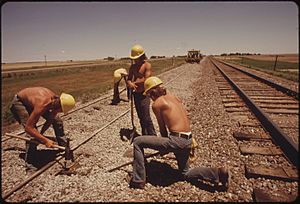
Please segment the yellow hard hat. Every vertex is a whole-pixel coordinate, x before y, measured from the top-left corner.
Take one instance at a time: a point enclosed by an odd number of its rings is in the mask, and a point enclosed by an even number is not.
[[[75,106],[75,100],[72,95],[64,93],[63,92],[60,96],[60,101],[62,109],[64,113],[65,114]]]
[[[130,58],[133,59],[137,59],[145,53],[143,47],[140,45],[137,44],[133,46],[131,50],[131,53]]]
[[[163,83],[158,77],[153,76],[148,78],[147,78],[144,83],[144,87],[145,91],[144,91],[143,95],[146,95],[149,90]]]
[[[121,68],[114,71],[114,82],[115,82],[119,81],[122,77],[122,76],[126,75],[124,76],[128,75],[127,71],[125,70],[127,69]]]

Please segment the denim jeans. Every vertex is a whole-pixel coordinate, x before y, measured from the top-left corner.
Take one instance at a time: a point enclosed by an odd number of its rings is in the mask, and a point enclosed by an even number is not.
[[[134,92],[133,94],[134,98],[135,107],[138,115],[142,131],[142,135],[156,135],[155,129],[150,115],[150,98],[146,96],[145,96],[141,93]]]
[[[13,114],[14,118],[24,127],[28,118],[32,111],[32,107],[26,107],[16,95],[13,100],[10,109]],[[64,146],[66,145],[67,141],[67,139],[65,135],[63,125],[63,121],[58,117],[60,116],[56,116],[52,124],[56,137],[56,139],[59,145]],[[37,149],[37,144],[32,143],[26,141],[25,152],[25,161],[27,166],[27,163],[31,163],[35,160],[35,156]],[[26,136],[30,138],[34,138],[28,134]]]
[[[177,162],[179,171],[180,171],[184,179],[188,180],[193,179],[198,179],[209,180],[215,182],[219,182],[219,176],[217,168],[202,167],[197,167],[190,170],[188,159],[189,159],[189,155],[191,148],[192,139],[187,139],[174,136],[165,137],[151,136],[140,136],[135,138],[133,142],[134,150],[133,170],[133,174],[132,181],[137,183],[146,182],[146,174],[144,154],[144,148],[148,148],[156,150],[163,152],[174,152]]]

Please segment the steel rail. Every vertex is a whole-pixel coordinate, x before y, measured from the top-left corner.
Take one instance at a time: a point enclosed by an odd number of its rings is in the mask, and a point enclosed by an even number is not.
[[[65,157],[61,156],[60,156],[55,159],[55,160],[50,162],[44,166],[28,178],[18,185],[8,192],[3,196],[3,199],[5,199],[12,195],[15,192],[19,190],[24,186],[34,179],[47,170],[62,159],[63,158]],[[99,129],[95,131],[85,140],[76,146],[70,149],[73,152],[81,146],[89,141],[96,135],[104,129],[116,121],[120,118],[127,114],[127,113],[131,110],[129,109],[124,112],[111,121],[106,124]],[[166,83],[165,82],[166,85],[170,83],[179,77],[183,73],[187,71],[182,71],[174,78]],[[95,102],[91,102],[93,103],[89,103],[89,105],[90,105]],[[167,71],[168,72],[163,72],[165,73],[169,72]],[[83,106],[86,107],[88,106]],[[156,155],[151,155],[154,156]]]
[[[232,86],[233,88],[244,101],[247,105],[253,112],[261,123],[264,128],[268,131],[274,140],[280,147],[283,151],[287,157],[297,168],[298,170],[298,145],[295,144],[283,131],[276,123],[272,121],[264,111],[257,105],[255,103],[230,77],[225,73],[219,65],[217,65],[212,59],[211,61]]]
[[[254,74],[248,72],[232,65],[222,61],[215,59],[217,61],[233,68],[239,71],[256,79],[263,82],[264,83],[288,95],[289,96],[293,97],[298,100],[299,100],[299,93],[295,91],[285,87],[267,79],[265,79]]]

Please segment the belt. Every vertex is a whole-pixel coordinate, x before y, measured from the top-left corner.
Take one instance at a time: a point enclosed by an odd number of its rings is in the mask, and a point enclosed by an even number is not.
[[[174,136],[187,139],[191,139],[192,138],[192,134],[188,134],[190,135],[186,134],[177,132],[170,132],[170,135],[173,136]]]

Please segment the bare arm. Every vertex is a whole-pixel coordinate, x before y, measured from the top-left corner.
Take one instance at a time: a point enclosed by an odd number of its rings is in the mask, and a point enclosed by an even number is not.
[[[164,121],[161,113],[161,108],[158,107],[160,106],[152,106],[153,111],[157,119],[157,120],[159,127],[160,133],[162,137],[168,137],[168,132]]]
[[[129,70],[129,72],[128,77],[126,83],[127,81],[127,86],[132,89],[135,90],[136,90],[137,86],[133,81],[132,83],[133,77],[133,67],[131,66]]]
[[[56,115],[57,114],[52,112],[50,113],[46,113],[42,116],[46,119],[46,121],[43,126],[40,132],[42,135],[50,126],[50,124],[51,126],[53,122]]]
[[[139,78],[134,82],[137,83],[144,83],[145,80],[152,75],[152,67],[150,63],[145,63],[145,67],[144,76],[145,77]]]
[[[31,114],[30,115],[25,125],[25,131],[29,134],[45,144],[48,147],[50,147],[54,144],[53,141],[48,139],[41,134],[40,134],[36,128],[36,125],[40,117],[43,113],[44,112],[43,108],[35,108]]]

